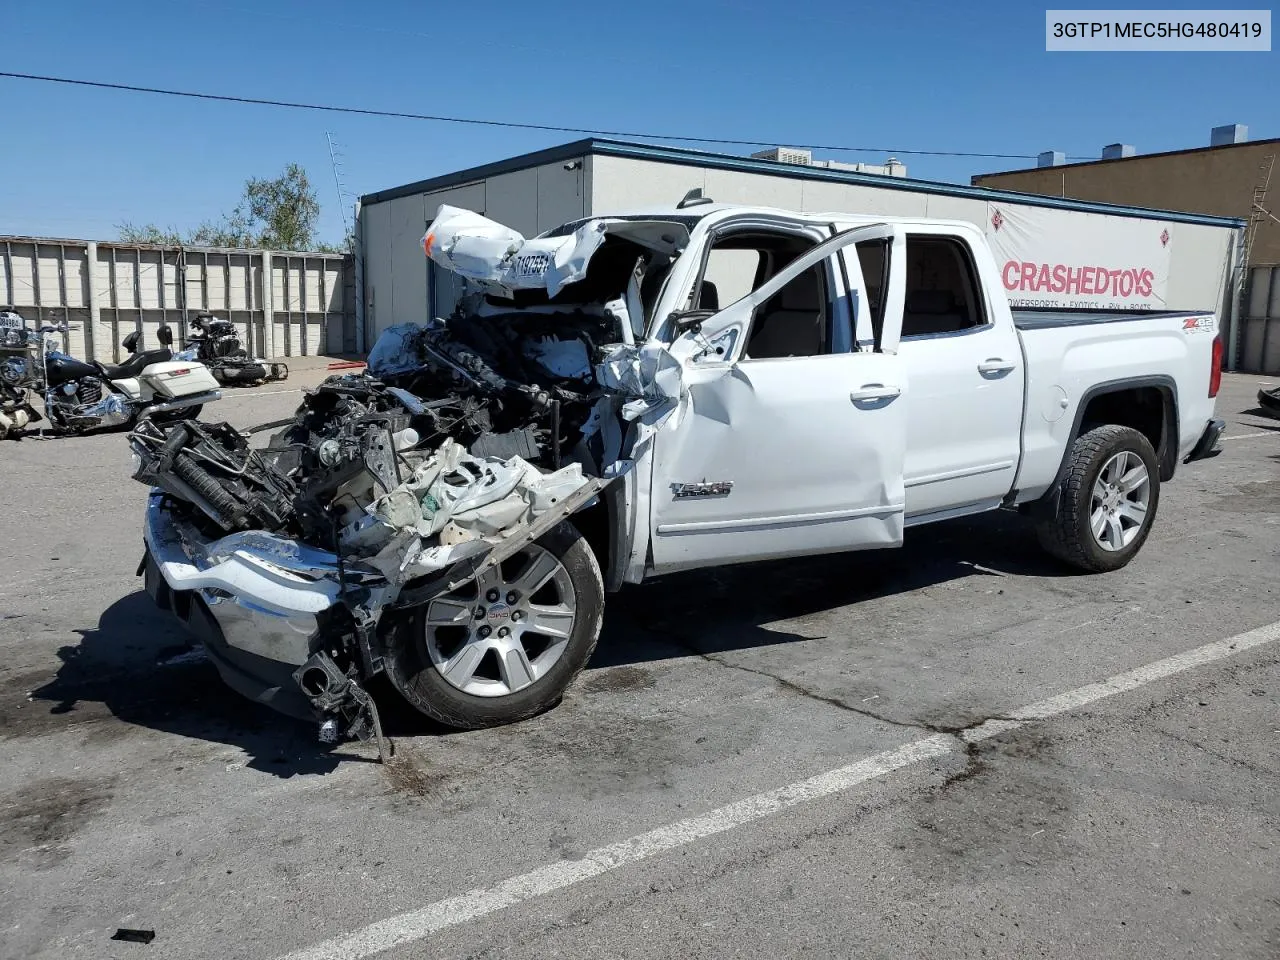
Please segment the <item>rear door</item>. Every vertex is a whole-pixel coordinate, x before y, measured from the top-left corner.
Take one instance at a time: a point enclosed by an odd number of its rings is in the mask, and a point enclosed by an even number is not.
[[[832,328],[821,349],[808,345],[814,319],[806,311],[813,305],[833,328],[840,321],[863,329],[869,326],[867,299],[854,243],[893,234],[893,228],[877,225],[839,233],[805,253],[755,291],[703,321],[700,333],[684,333],[671,348],[682,359],[687,395],[679,412],[665,423],[655,439],[651,510],[651,563],[657,574],[708,565],[901,544],[904,517],[905,379],[903,362],[893,354],[854,346],[851,331],[842,337]],[[811,284],[820,284],[827,302],[815,305]]]

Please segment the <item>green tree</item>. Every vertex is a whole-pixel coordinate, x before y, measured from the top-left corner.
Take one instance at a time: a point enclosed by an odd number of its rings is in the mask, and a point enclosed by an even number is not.
[[[325,253],[353,253],[355,243],[354,232],[348,227],[341,244],[335,244],[327,242],[318,243],[314,248],[316,252]]]
[[[220,221],[204,223],[189,235],[188,243],[201,246],[240,248],[247,248],[260,246],[248,220],[238,206],[232,213],[223,217]]]
[[[246,223],[258,246],[275,249],[304,251],[311,248],[320,211],[316,194],[304,169],[296,163],[288,165],[280,177],[269,180],[253,178],[246,182],[243,200],[231,217],[234,224],[239,217]]]
[[[141,225],[130,222],[125,222],[116,225],[119,240],[126,243],[164,245],[173,246],[180,245],[183,241],[180,233],[172,228],[164,229],[150,223]]]
[[[185,242],[192,245],[238,248],[263,248],[286,251],[303,251],[344,252],[352,249],[353,241],[349,231],[342,247],[317,243],[315,233],[321,207],[304,167],[292,162],[278,177],[271,179],[250,178],[246,181],[241,199],[231,212],[216,221],[206,222],[189,234]],[[177,245],[184,242],[178,231],[162,229],[152,224],[140,225],[125,223],[117,226],[121,240],[126,242]]]

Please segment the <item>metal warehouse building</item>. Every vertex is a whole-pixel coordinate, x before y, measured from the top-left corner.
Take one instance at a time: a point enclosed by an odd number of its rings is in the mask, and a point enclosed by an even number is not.
[[[956,219],[978,224],[991,238],[1012,219],[1034,215],[1034,230],[1047,239],[1073,232],[1092,238],[1114,236],[1124,250],[1126,236],[1138,236],[1164,256],[1165,301],[1171,309],[1218,310],[1230,326],[1237,298],[1243,220],[1073,200],[810,165],[600,139],[587,139],[361,197],[358,220],[357,308],[364,349],[388,326],[447,314],[455,295],[454,279],[426,259],[420,241],[441,203],[470,209],[531,236],[580,217],[671,207],[695,187],[717,202],[747,203],[800,211]]]

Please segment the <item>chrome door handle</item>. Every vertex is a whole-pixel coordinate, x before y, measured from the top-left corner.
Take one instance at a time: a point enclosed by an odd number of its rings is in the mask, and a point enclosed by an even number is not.
[[[902,393],[901,388],[897,386],[874,383],[864,385],[858,390],[851,392],[850,398],[853,403],[882,400],[890,400],[897,397]]]
[[[989,375],[1009,373],[1016,368],[1016,363],[1005,361],[1000,358],[990,358],[984,362],[978,364],[978,372],[984,376]]]

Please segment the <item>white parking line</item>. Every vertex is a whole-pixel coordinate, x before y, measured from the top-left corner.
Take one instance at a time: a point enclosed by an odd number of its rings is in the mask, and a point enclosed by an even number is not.
[[[1261,437],[1275,437],[1280,436],[1280,431],[1263,431],[1261,432],[1231,436],[1226,436],[1221,438],[1222,442],[1229,441],[1238,440]]]
[[[1280,640],[1280,621],[1239,635],[1205,645],[1023,707],[954,736],[938,733],[850,764],[588,852],[580,860],[552,863],[486,888],[479,888],[372,924],[288,955],[280,960],[358,960],[505,909],[698,840],[737,828],[785,809],[823,797],[841,793],[905,767],[959,751],[967,743],[974,743],[1251,649]]]

